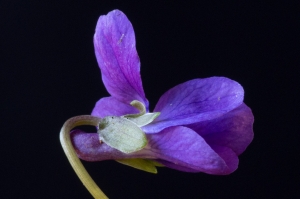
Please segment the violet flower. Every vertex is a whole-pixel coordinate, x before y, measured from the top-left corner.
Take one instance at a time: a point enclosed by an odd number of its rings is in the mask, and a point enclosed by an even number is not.
[[[238,157],[247,147],[253,139],[253,123],[254,119],[251,110],[243,103],[244,93],[242,86],[238,83],[225,77],[212,77],[201,79],[194,79],[178,85],[172,88],[161,96],[153,111],[161,114],[149,123],[140,127],[146,135],[148,144],[140,150],[130,153],[125,153],[100,141],[98,133],[86,133],[80,130],[72,130],[71,137],[73,145],[79,158],[88,161],[116,160],[125,164],[122,160],[147,160],[156,166],[152,159],[167,167],[188,172],[202,172],[210,174],[222,175],[229,174],[236,170],[239,162]],[[149,113],[149,104],[144,92],[140,75],[140,61],[136,50],[134,30],[130,22],[120,10],[114,10],[99,19],[94,37],[95,52],[102,76],[103,83],[111,96],[102,98],[96,103],[91,115],[101,118],[109,116],[144,115],[140,113],[144,107],[146,114]],[[139,110],[130,104],[134,100],[142,106]]]

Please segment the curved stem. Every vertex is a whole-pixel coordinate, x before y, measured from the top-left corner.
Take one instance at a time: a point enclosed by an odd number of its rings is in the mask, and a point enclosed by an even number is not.
[[[71,141],[70,136],[70,132],[74,127],[82,125],[90,125],[97,126],[99,123],[101,119],[93,116],[87,115],[81,115],[83,116],[79,116],[73,117],[67,120],[64,124],[60,132],[60,141],[64,151],[71,165],[79,178],[94,198],[99,199],[108,199],[108,198],[101,190],[93,180],[86,170],[77,156],[74,148]]]

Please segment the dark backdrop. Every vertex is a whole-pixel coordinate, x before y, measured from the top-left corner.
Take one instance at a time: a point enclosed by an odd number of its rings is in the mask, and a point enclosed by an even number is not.
[[[113,161],[90,163],[84,163],[91,175],[97,183],[110,198],[283,198],[296,198],[299,193],[299,151],[296,147],[299,142],[299,79],[299,45],[296,39],[299,35],[299,3],[279,3],[275,1],[173,1],[169,3],[165,1],[137,1],[133,3],[122,1],[20,1],[0,1],[1,80],[1,187],[1,198],[91,198],[71,168],[61,148],[58,137],[60,129],[66,119],[76,115],[89,114],[97,100],[108,95],[102,83],[94,52],[92,38],[98,17],[116,8],[122,10],[132,22],[136,34],[137,48],[142,64],[141,72],[144,88],[152,109],[162,94],[170,88],[189,79],[213,76],[226,76],[239,82],[245,88],[245,103],[252,108],[255,118],[254,130],[255,138],[247,150],[240,157],[240,165],[238,170],[229,176],[214,176],[200,173],[194,174],[181,172],[165,168],[160,168],[157,175],[150,174],[121,165]]]

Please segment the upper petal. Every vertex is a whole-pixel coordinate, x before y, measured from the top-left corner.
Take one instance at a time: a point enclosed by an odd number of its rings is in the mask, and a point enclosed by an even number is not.
[[[222,115],[232,110],[238,106],[243,102],[244,92],[242,87],[239,83],[224,77],[210,77],[212,78],[198,79],[194,79],[178,85],[169,90],[161,97],[154,110],[154,112],[161,112],[160,116],[153,122],[142,129],[148,133],[156,133],[169,126],[184,125],[213,119]]]
[[[140,74],[140,61],[136,50],[135,37],[132,25],[124,13],[118,10],[113,10],[106,15],[100,16],[96,27],[96,31],[94,37],[94,44],[96,57],[101,71],[103,83],[110,94],[122,102],[129,103],[134,100],[138,100],[144,103],[147,108],[149,106],[143,90]]]

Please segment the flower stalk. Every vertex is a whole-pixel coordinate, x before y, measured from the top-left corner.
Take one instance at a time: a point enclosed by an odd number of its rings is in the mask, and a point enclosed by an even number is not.
[[[60,132],[60,141],[63,149],[70,163],[78,177],[94,198],[99,199],[107,199],[108,197],[104,194],[91,177],[77,156],[77,155],[71,141],[70,136],[70,131],[77,126],[86,125],[98,126],[99,123],[101,119],[100,118],[88,115],[81,115],[83,116],[79,116],[73,117],[67,120],[64,124]]]

